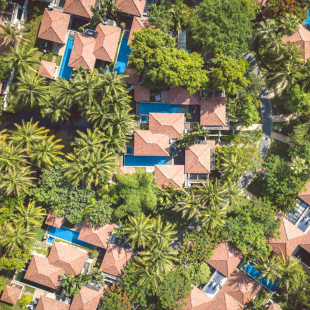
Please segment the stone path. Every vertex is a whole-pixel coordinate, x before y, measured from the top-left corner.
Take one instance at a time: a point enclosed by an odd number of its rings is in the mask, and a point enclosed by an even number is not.
[[[297,114],[289,114],[277,115],[273,115],[272,117],[272,121],[275,122],[284,122],[296,119],[300,116],[300,113],[295,113]]]
[[[239,125],[234,129],[240,131],[245,131],[249,130],[250,131],[258,129],[262,129],[262,124],[254,124],[248,127]]]
[[[282,134],[277,133],[273,132],[272,131],[271,138],[272,139],[283,142],[283,143],[287,143],[288,144],[290,140],[290,138],[289,137]]]

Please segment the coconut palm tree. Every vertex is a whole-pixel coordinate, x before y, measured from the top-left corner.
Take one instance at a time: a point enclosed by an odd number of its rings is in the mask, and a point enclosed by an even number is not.
[[[60,139],[54,140],[55,136],[53,134],[52,136],[46,137],[35,144],[34,143],[30,150],[31,157],[31,161],[35,163],[36,166],[40,168],[42,167],[49,168],[53,166],[57,162],[58,162],[62,161],[61,156],[64,155],[60,150],[65,146],[61,145],[57,143],[63,140]]]
[[[110,114],[109,107],[103,107],[100,105],[93,105],[95,106],[88,107],[88,108],[85,112],[86,118],[88,122],[92,124],[95,128],[101,128],[99,129],[105,128],[109,121],[110,117],[109,112]]]
[[[39,62],[33,59],[33,57],[37,50],[37,48],[30,48],[29,50],[29,47],[23,44],[19,45],[17,45],[13,48],[14,47],[10,47],[11,51],[11,53],[7,54],[3,59],[3,61],[7,62],[9,65],[20,72],[25,72],[28,70],[32,70],[30,71],[36,72],[36,70],[33,66],[34,64],[38,64]]]
[[[33,172],[34,171],[30,171],[30,167],[13,167],[15,168],[10,168],[7,173],[1,173],[0,176],[0,189],[4,189],[4,194],[7,195],[13,194],[18,196],[21,194],[25,193],[29,194],[29,187],[30,187],[34,186],[33,181],[35,178],[31,176]]]
[[[154,223],[150,220],[149,216],[147,217],[142,213],[141,215],[136,217],[128,216],[128,222],[123,226],[121,231],[124,236],[125,236],[126,240],[130,243],[132,247],[140,249],[145,249],[149,242],[152,236],[152,226]]]
[[[203,226],[206,226],[207,230],[213,231],[216,229],[223,227],[225,224],[225,220],[227,213],[227,209],[225,208],[220,209],[220,208],[217,207],[217,208],[205,210],[202,214],[201,221]]]
[[[304,172],[307,172],[309,168],[308,164],[307,164],[305,159],[298,157],[294,158],[292,158],[291,163],[289,165],[290,169],[296,174],[300,174]]]
[[[64,274],[61,281],[60,286],[63,287],[66,292],[68,296],[76,296],[82,288],[86,285],[88,280],[88,276],[85,274],[79,274],[76,276],[71,275],[67,274]]]
[[[225,183],[224,186],[226,189],[226,194],[228,198],[230,204],[235,203],[238,198],[242,196],[242,189],[238,184],[237,182],[230,178],[228,178]]]
[[[272,34],[269,39],[270,40],[266,41],[265,46],[267,51],[276,55],[282,54],[283,51],[285,47],[282,34]]]
[[[270,37],[278,31],[278,25],[277,25],[275,20],[273,19],[268,19],[260,23],[256,31],[256,38],[257,38],[259,42],[263,42],[268,41]]]
[[[232,179],[236,180],[243,174],[246,169],[243,158],[237,154],[232,154],[231,156],[227,158],[223,157],[223,163],[221,166],[221,168],[224,174],[228,176]]]
[[[104,72],[100,81],[100,88],[104,90],[104,94],[114,100],[118,100],[118,98],[122,97],[125,95],[127,95],[126,86],[122,75],[120,75],[115,71],[112,72],[108,71],[109,72]]]
[[[0,35],[3,36],[3,41],[1,45],[5,45],[6,46],[11,45],[15,45],[20,42],[27,42],[29,41],[22,37],[22,35],[26,33],[26,28],[20,28],[19,30],[19,26],[17,22],[13,27],[11,23],[7,21],[5,24],[0,24]]]
[[[279,272],[278,257],[274,256],[270,259],[271,258],[266,258],[260,255],[259,256],[259,263],[255,265],[255,269],[261,272],[261,275],[258,277],[261,279],[266,278],[267,282],[267,286],[269,283],[273,284],[280,279],[281,276]]]
[[[28,74],[24,74],[22,70],[18,79],[16,93],[22,100],[23,104],[28,105],[32,108],[39,106],[43,102],[47,100],[48,91],[48,87],[46,86],[46,82],[45,78],[43,78],[37,75],[33,77]]]
[[[126,142],[130,141],[129,140],[129,138],[123,135],[118,134],[113,132],[113,128],[111,127],[109,127],[105,132],[105,133],[103,136],[103,143],[105,147],[106,150],[115,154],[119,154],[124,150]]]
[[[220,186],[216,181],[213,185],[209,178],[205,181],[207,182],[203,182],[199,185],[195,185],[193,188],[198,198],[200,199],[201,203],[209,209],[215,209],[215,208],[223,206],[226,201],[226,188]]]
[[[31,201],[33,202],[29,202],[27,207],[23,206],[25,205],[20,206],[16,206],[16,208],[19,212],[14,220],[14,221],[18,227],[18,225],[24,226],[25,230],[29,230],[33,229],[33,227],[37,226],[41,226],[42,221],[46,214],[44,209],[41,207],[36,207],[35,201]]]
[[[54,85],[55,91],[57,91],[57,95],[58,95],[57,99],[60,105],[67,108],[68,110],[70,109],[72,105],[74,100],[75,90],[74,83],[71,83],[65,79],[59,77]]]
[[[296,32],[300,23],[299,19],[296,15],[292,14],[286,14],[285,16],[281,16],[280,19],[280,24],[281,32],[283,36],[286,35],[290,36]]]
[[[0,227],[0,243],[1,247],[5,248],[6,252],[9,253],[13,252],[19,249],[20,249],[24,250],[28,248],[32,240],[34,240],[36,233],[28,230],[22,225],[18,225],[14,223],[6,223],[4,226]]]
[[[27,149],[31,149],[33,145],[44,139],[49,130],[44,127],[38,127],[39,122],[33,123],[33,119],[31,118],[30,122],[25,123],[23,119],[22,121],[22,125],[20,125],[15,123],[16,130],[13,130],[9,131],[10,135],[10,138],[15,145],[22,145],[20,146]]]
[[[183,190],[184,192],[184,196],[181,201],[179,205],[176,206],[175,210],[178,212],[182,212],[182,218],[188,218],[186,219],[191,220],[193,219],[197,221],[201,218],[203,210],[207,209],[208,208],[201,203],[201,199],[196,196],[194,191],[187,191]]]
[[[91,282],[94,282],[101,285],[105,277],[103,274],[102,270],[99,268],[93,268],[91,271],[90,278]]]

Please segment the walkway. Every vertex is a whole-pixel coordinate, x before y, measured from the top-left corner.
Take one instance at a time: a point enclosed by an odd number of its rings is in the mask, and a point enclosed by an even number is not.
[[[271,136],[271,140],[272,139],[288,144],[290,140],[290,138],[289,137],[282,134],[276,133],[277,132],[272,132]]]
[[[273,115],[272,117],[272,121],[275,122],[285,122],[296,119],[300,116],[300,113],[295,113],[297,114],[289,114],[277,115]]]

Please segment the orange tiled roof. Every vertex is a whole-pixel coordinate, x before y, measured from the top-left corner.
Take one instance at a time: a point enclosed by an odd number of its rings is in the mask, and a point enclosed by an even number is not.
[[[187,87],[175,86],[170,86],[170,104],[189,105],[199,105],[200,103],[200,92],[198,91],[194,94],[193,95],[188,92],[186,88]]]
[[[130,32],[128,41],[128,45],[130,44],[134,37],[134,32],[141,31],[143,28],[148,27],[149,27],[148,18],[143,18],[134,16]]]
[[[153,133],[161,134],[165,134],[170,138],[175,138],[173,139],[181,138],[181,137],[184,132],[184,127],[185,117],[184,113],[150,113],[149,116],[149,130]]]
[[[298,197],[308,204],[310,204],[310,180],[306,185],[304,190],[300,193],[299,192]]]
[[[224,97],[209,97],[201,100],[200,121],[200,125],[204,126],[215,127],[220,127],[225,130],[229,130],[229,126],[227,126],[226,109],[226,98]]]
[[[65,303],[61,301],[44,296],[41,295],[38,303],[35,309],[38,310],[69,310],[70,306],[70,305]]]
[[[17,302],[19,297],[22,290],[23,289],[14,286],[8,285],[6,285],[2,293],[0,300],[7,303],[15,305]]]
[[[155,165],[155,169],[154,173],[156,181],[156,185],[160,187],[161,188],[166,188],[168,184],[172,184],[175,188],[183,188],[185,180],[184,165]]]
[[[56,63],[46,61],[42,60],[41,59],[41,63],[38,71],[38,75],[44,77],[51,79],[53,79],[55,74],[56,67]]]
[[[102,291],[98,291],[91,289],[88,288],[84,286],[79,292],[77,296],[74,297],[71,305],[70,310],[93,310],[97,309],[100,299],[102,295]]]
[[[118,173],[121,174],[127,174],[125,173],[134,174],[135,172],[135,167],[126,167],[122,166],[124,167],[120,167]]]
[[[56,216],[51,209],[45,221],[45,224],[51,226],[58,228],[60,228],[64,222],[65,216],[63,215],[60,217]]]
[[[38,35],[39,38],[58,43],[65,44],[65,40],[71,16],[67,14],[54,10],[48,10],[47,7],[44,11],[43,17]]]
[[[134,100],[138,102],[142,102],[145,101],[149,102],[150,100],[150,89],[143,87],[145,86],[140,85],[136,85],[134,89]]]
[[[124,269],[126,266],[132,255],[132,250],[124,248],[114,244],[109,244],[103,260],[101,265],[101,269],[106,273],[119,277],[123,274]]]
[[[65,12],[79,16],[80,16],[91,19],[91,18],[93,15],[92,10],[91,12],[90,7],[93,6],[94,7],[96,3],[96,0],[67,0],[65,1],[64,12]]]
[[[107,249],[108,243],[112,234],[112,230],[116,227],[114,223],[110,223],[105,225],[101,227],[94,227],[90,225],[87,224],[87,221],[84,221],[83,226],[80,232],[78,239],[96,246]]]
[[[211,140],[206,142],[208,143],[206,144],[196,144],[189,146],[185,148],[185,173],[188,173],[207,174],[211,172],[211,154],[210,149],[215,147],[215,141]]]
[[[136,73],[134,69],[130,69],[126,68],[124,74],[129,76],[125,78],[124,77],[124,81],[128,84],[137,85],[140,80],[140,75]]]
[[[134,133],[134,156],[169,156],[169,136],[162,134],[154,134],[148,130],[136,130]]]
[[[209,308],[207,308],[208,304],[213,300],[211,298],[206,295],[206,294],[196,287],[197,286],[192,285],[192,288],[190,296],[186,299],[186,305],[185,305],[180,309],[183,310],[204,310]]]
[[[205,310],[239,310],[244,308],[238,303],[238,301],[228,294],[221,290],[220,291],[215,297],[212,302],[208,303],[206,308],[202,309]]]
[[[206,262],[213,267],[221,273],[226,277],[230,277],[230,276],[238,266],[242,259],[242,255],[241,251],[237,248],[230,242],[223,241],[225,242],[223,242],[219,244],[218,245],[210,259]]]
[[[271,303],[267,310],[282,310],[282,308],[281,308],[276,304],[273,302],[271,302]]]
[[[116,0],[115,3],[115,4],[117,8],[122,10],[122,12],[137,16],[142,16],[146,2],[146,0]]]

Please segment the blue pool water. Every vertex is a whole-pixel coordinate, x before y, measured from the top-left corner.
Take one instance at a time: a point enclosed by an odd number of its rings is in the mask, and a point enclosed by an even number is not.
[[[123,37],[119,51],[119,52],[115,67],[115,72],[116,70],[118,74],[124,74],[128,61],[131,50],[128,44],[129,33],[125,33]]]
[[[255,269],[252,262],[251,264],[250,264],[244,264],[242,267],[246,272],[262,284],[270,290],[274,292],[277,288],[279,283],[275,282],[272,285],[272,283],[270,280],[267,286],[267,280],[266,278],[260,279],[257,278],[261,275],[261,272]]]
[[[137,167],[142,167],[158,165],[166,165],[171,164],[171,157],[157,156],[138,156],[128,155],[124,155],[124,166]]]
[[[144,114],[155,113],[186,113],[186,107],[181,105],[168,104],[158,103],[139,103],[139,113],[140,115]]]
[[[67,43],[64,55],[59,74],[59,77],[64,78],[68,80],[70,79],[72,71],[72,67],[68,66],[69,61],[71,54],[74,40],[73,38],[69,38],[67,42]]]
[[[126,149],[127,154],[133,154],[133,147],[132,146],[128,146]]]
[[[305,26],[309,25],[308,26],[310,25],[310,11],[308,11],[308,18],[303,21],[305,23],[303,24],[307,24]]]
[[[56,238],[54,238],[50,236],[49,236],[47,240],[47,243],[51,245],[54,243],[55,239]]]
[[[58,228],[51,226],[49,231],[48,234],[54,237],[68,241],[85,247],[91,248],[93,247],[89,244],[85,242],[78,240],[79,232],[74,231],[64,227]]]

